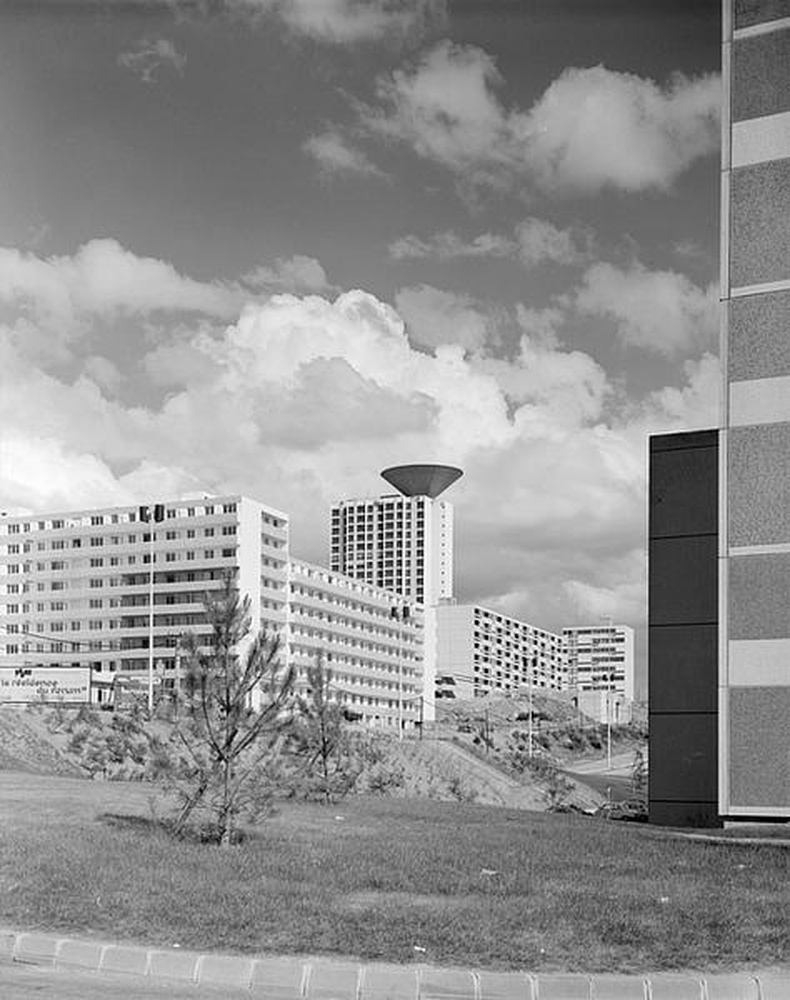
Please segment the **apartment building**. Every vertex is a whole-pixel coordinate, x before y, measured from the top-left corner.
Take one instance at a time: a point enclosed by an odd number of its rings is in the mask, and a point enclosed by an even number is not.
[[[207,592],[219,590],[225,573],[235,569],[241,591],[251,598],[252,629],[281,633],[287,618],[288,519],[284,513],[239,495],[158,504],[150,508],[133,506],[0,518],[0,665],[24,664],[90,666],[97,701],[107,700],[115,677],[147,679],[152,664],[158,680],[173,678],[179,637],[185,630],[207,635],[202,599]]]
[[[584,625],[563,627],[562,634],[568,674],[568,688],[582,692],[607,690],[621,694],[629,701],[634,700],[634,629],[624,625],[605,624],[598,626]]]
[[[530,690],[561,690],[564,686],[565,666],[561,636],[478,605],[445,602],[426,610],[426,633],[435,633],[435,662],[433,683],[436,698],[452,698],[467,699],[496,692],[513,694]]]
[[[288,638],[290,662],[299,669],[299,685],[304,686],[308,667],[321,654],[333,672],[333,686],[339,699],[369,727],[410,729],[423,718],[423,623],[421,614],[416,610],[403,618],[401,605],[390,591],[298,559],[292,559],[290,565],[290,588]]]
[[[397,595],[290,557],[288,515],[244,496],[223,496],[192,500],[178,500],[146,507],[130,506],[17,517],[0,516],[0,667],[89,667],[93,701],[109,702],[119,687],[146,687],[152,676],[157,686],[171,687],[176,679],[179,639],[185,631],[207,636],[203,597],[221,588],[226,571],[233,571],[241,592],[250,598],[252,635],[262,629],[280,637],[282,661],[298,667],[298,683],[305,684],[307,664],[323,651],[335,672],[338,694],[367,724],[391,727],[411,725],[419,717],[422,674],[422,622],[416,613],[404,620]]]
[[[453,596],[453,507],[437,496],[461,475],[461,471],[448,466],[412,465],[385,470],[381,475],[400,492],[371,498],[345,499],[333,505],[331,513],[330,548],[330,567],[334,570],[397,593],[410,604],[428,607]]]

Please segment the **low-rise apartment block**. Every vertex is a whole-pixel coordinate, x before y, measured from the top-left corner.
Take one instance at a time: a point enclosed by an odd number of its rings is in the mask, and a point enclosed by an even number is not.
[[[561,636],[478,605],[448,603],[426,610],[426,633],[435,632],[435,653],[425,675],[434,674],[435,697],[473,698],[496,692],[505,694],[523,692],[531,689],[560,690],[564,687],[565,666]]]

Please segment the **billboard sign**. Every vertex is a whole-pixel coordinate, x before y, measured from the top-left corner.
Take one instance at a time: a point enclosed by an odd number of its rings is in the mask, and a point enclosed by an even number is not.
[[[18,667],[0,667],[0,703],[36,703],[49,702],[72,703],[85,703],[90,701],[90,667],[60,667],[20,666]]]

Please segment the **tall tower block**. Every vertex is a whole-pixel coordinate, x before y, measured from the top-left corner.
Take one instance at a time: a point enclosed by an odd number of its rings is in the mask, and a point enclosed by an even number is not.
[[[453,505],[438,497],[463,474],[461,470],[451,466],[432,464],[411,464],[385,469],[380,475],[399,492],[368,498],[341,500],[332,507],[330,564],[332,569],[388,589],[400,595],[407,602],[426,607],[453,596]]]

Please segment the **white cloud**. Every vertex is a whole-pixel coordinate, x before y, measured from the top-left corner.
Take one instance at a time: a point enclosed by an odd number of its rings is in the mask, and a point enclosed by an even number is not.
[[[329,176],[345,174],[384,178],[386,176],[367,156],[362,150],[352,147],[344,137],[336,130],[329,130],[320,134],[309,137],[304,143],[302,148],[317,161],[323,172]]]
[[[239,282],[256,290],[301,292],[319,292],[327,290],[330,286],[325,272],[319,261],[314,258],[302,255],[296,255],[290,258],[277,258],[273,265],[260,265],[240,278]]]
[[[577,248],[573,233],[568,230],[561,230],[548,221],[529,216],[516,227],[516,234],[520,259],[527,268],[545,261],[561,264],[574,264],[583,259],[581,251]]]
[[[105,357],[98,355],[91,355],[85,361],[83,367],[84,373],[110,396],[116,394],[122,382],[123,377],[117,366]]]
[[[584,314],[604,316],[614,320],[618,334],[623,343],[670,356],[701,349],[712,345],[717,332],[719,309],[716,285],[701,289],[683,275],[672,271],[651,271],[638,262],[633,262],[626,268],[620,268],[608,263],[598,263],[589,268],[572,298],[577,310]]]
[[[528,216],[516,225],[512,237],[486,231],[467,242],[452,231],[439,232],[425,240],[413,235],[402,237],[390,244],[388,251],[391,257],[397,260],[408,259],[435,259],[443,261],[460,258],[517,258],[527,269],[546,262],[569,265],[579,263],[585,259],[586,252],[581,245],[591,243],[591,237],[574,229],[561,229],[546,220]]]
[[[663,89],[653,81],[626,73],[618,73],[599,66],[584,69],[572,68],[565,70],[524,118],[514,122],[516,131],[524,138],[527,158],[538,182],[546,188],[594,193],[608,186],[627,191],[666,189],[694,160],[719,148],[720,80],[712,75],[691,79],[677,73]]]
[[[195,329],[160,326],[156,343],[137,343],[138,355],[125,358],[123,394],[115,394],[111,335],[98,336],[77,377],[46,373],[19,350],[17,341],[0,329],[0,440],[3,448],[0,508],[50,509],[215,491],[243,492],[291,512],[295,553],[324,562],[329,504],[337,498],[380,491],[379,470],[389,464],[436,460],[460,465],[466,473],[451,495],[456,506],[458,596],[490,600],[538,624],[559,625],[599,600],[631,614],[636,625],[645,610],[636,598],[642,577],[635,556],[644,536],[646,432],[710,423],[718,380],[714,358],[688,364],[682,379],[627,411],[594,358],[562,347],[557,336],[565,315],[558,309],[522,309],[506,318],[482,303],[422,285],[398,301],[399,311],[359,289],[336,296],[280,294],[248,303],[234,321],[220,329],[200,323]],[[486,349],[506,321],[523,332],[515,357],[492,359]],[[424,311],[423,342],[415,345],[407,334],[409,304]],[[147,376],[155,385],[146,404],[133,395],[134,380]],[[116,299],[94,294],[78,301],[113,312]],[[189,280],[159,260],[154,275],[166,274],[180,289]]]
[[[517,251],[517,244],[512,239],[492,233],[484,233],[467,242],[451,231],[434,234],[426,241],[414,235],[408,235],[392,242],[388,248],[389,255],[396,260],[433,258],[441,260],[468,257],[510,257]]]
[[[721,370],[718,358],[706,352],[700,359],[686,361],[683,366],[685,382],[682,386],[667,386],[650,394],[644,404],[645,418],[652,425],[664,424],[667,430],[684,430],[703,429],[718,426],[720,422],[720,412]]]
[[[163,38],[151,39],[146,38],[139,41],[134,49],[120,54],[117,58],[118,65],[130,70],[138,76],[141,81],[147,84],[151,84],[156,82],[158,72],[164,69],[172,70],[182,76],[187,60],[186,54],[179,53],[171,41]]]
[[[254,14],[275,14],[294,32],[325,43],[344,44],[367,42],[390,38],[402,38],[412,35],[420,35],[430,28],[443,24],[445,15],[445,0],[225,0],[231,8]]]
[[[427,285],[401,289],[396,295],[395,302],[397,310],[406,322],[411,342],[425,347],[434,348],[443,344],[455,344],[467,352],[478,352],[493,334],[491,316],[476,306],[469,296],[449,292]]]
[[[134,314],[144,315],[164,311],[182,311],[202,313],[221,318],[231,318],[238,310],[241,301],[238,290],[215,283],[197,281],[179,274],[173,266],[158,259],[137,256],[112,239],[94,239],[84,244],[74,255],[43,258],[8,247],[0,248],[0,301],[19,310],[22,317],[29,317],[40,328],[52,331],[61,339],[66,339],[86,322],[97,316],[107,319]]]
[[[418,155],[449,168],[467,184],[505,186],[536,185],[548,191],[592,194],[608,187],[626,191],[664,190],[695,160],[717,149],[720,96],[719,78],[711,75],[690,79],[677,74],[663,87],[651,80],[598,67],[567,69],[551,84],[530,110],[505,107],[497,93],[503,82],[492,58],[478,47],[439,42],[413,69],[400,69],[379,80],[376,106],[361,108],[361,123],[371,134],[410,145]]]

